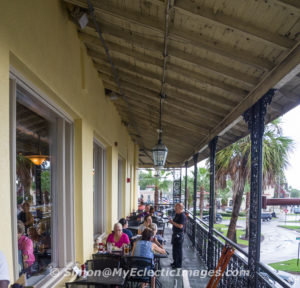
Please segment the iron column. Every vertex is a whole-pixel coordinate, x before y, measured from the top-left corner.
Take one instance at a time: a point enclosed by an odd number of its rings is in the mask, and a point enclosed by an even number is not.
[[[192,240],[194,247],[196,243],[196,214],[197,190],[197,174],[198,170],[197,167],[198,157],[198,153],[197,153],[193,156],[194,166],[194,187],[193,204],[193,223],[194,221],[193,230],[193,242]]]
[[[187,211],[188,196],[187,185],[187,173],[188,161],[186,161],[185,164],[185,176],[186,174],[185,183],[185,204],[184,202],[185,207],[185,211]]]
[[[215,198],[215,163],[216,149],[218,137],[215,137],[215,138],[211,140],[209,144],[210,154],[210,196],[209,201],[210,205],[209,212],[209,228],[208,249],[208,269],[210,270],[214,269],[213,264],[214,255],[213,254],[214,250],[213,243],[213,230],[214,220]]]
[[[249,247],[248,264],[250,272],[249,281],[249,287],[258,288],[258,282],[257,275],[259,271],[258,266],[260,259],[261,222],[262,194],[262,182],[263,170],[262,172],[263,147],[264,121],[267,108],[267,105],[271,103],[275,90],[271,89],[255,104],[244,113],[244,119],[248,125],[251,137],[251,181],[250,185],[251,189],[250,200],[250,211],[249,215],[250,217],[249,224],[250,228],[249,239]]]

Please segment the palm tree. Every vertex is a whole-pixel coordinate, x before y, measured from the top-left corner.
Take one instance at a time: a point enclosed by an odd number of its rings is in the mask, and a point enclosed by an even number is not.
[[[200,200],[199,202],[200,214],[199,216],[202,220],[203,214],[204,195],[205,197],[204,193],[205,191],[209,191],[210,175],[209,170],[205,168],[201,167],[198,168],[197,179],[197,187],[199,187],[200,193]],[[197,190],[198,192],[198,189]]]
[[[168,176],[170,176],[170,172],[166,172],[165,170],[161,170],[159,176],[157,173],[157,176],[153,175],[153,170],[148,170],[147,173],[140,171],[139,176],[139,183],[140,187],[143,191],[148,186],[154,186],[155,188],[154,203],[157,208],[157,204],[158,206],[159,191],[167,191],[170,186],[172,182],[172,181],[168,179]]]
[[[250,182],[251,146],[250,136],[248,135],[217,153],[216,158],[216,181],[221,189],[225,188],[228,177],[232,180],[233,200],[233,209],[227,235],[228,238],[236,242],[236,225],[239,213],[246,182],[246,180]],[[288,155],[293,147],[293,143],[292,139],[283,136],[280,126],[280,120],[278,119],[266,126],[263,141],[263,187],[272,186],[276,183],[277,178],[288,164]]]

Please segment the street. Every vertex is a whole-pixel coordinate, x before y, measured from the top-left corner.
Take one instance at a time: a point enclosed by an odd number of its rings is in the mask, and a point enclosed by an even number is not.
[[[296,241],[296,237],[300,237],[300,233],[290,230],[283,228],[277,226],[279,225],[294,225],[292,226],[300,225],[300,223],[288,222],[285,224],[285,216],[281,215],[278,219],[273,219],[269,222],[263,222],[261,227],[264,238],[261,244],[261,261],[266,264],[288,260],[292,259],[297,258],[298,248],[298,244],[300,241]],[[245,229],[246,224],[246,220],[238,220],[237,225]],[[296,282],[294,287],[300,287],[300,275],[294,275]],[[291,221],[298,220],[300,216],[287,216],[286,220]],[[221,222],[224,224],[229,224],[229,220],[225,220]],[[299,267],[299,273],[300,271],[300,265]],[[248,250],[247,248],[244,250]]]

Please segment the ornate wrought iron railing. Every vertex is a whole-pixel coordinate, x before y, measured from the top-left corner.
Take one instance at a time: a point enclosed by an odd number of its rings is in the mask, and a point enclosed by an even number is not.
[[[213,255],[208,255],[209,232],[207,223],[197,217],[195,223],[192,215],[189,211],[186,228],[186,233],[193,244],[193,228],[195,224],[196,226],[195,248],[203,262],[208,266],[209,261],[212,261],[212,266],[215,270],[226,242],[228,244],[235,248],[235,252],[232,257],[223,276],[222,277],[218,287],[241,287],[243,288],[248,287],[249,276],[248,263],[248,254],[241,248],[214,228],[214,234],[212,238],[213,251]],[[258,288],[270,288],[277,287],[290,288],[291,286],[285,281],[272,272],[269,267],[259,262],[258,273]]]

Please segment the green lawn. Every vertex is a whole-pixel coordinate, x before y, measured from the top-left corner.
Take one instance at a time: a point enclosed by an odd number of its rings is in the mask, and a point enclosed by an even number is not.
[[[297,259],[291,259],[291,260],[279,262],[268,264],[269,265],[275,269],[278,270],[289,272],[300,272],[300,262],[298,267],[297,265]]]
[[[222,216],[222,219],[225,220],[230,220],[231,218],[231,216]],[[246,220],[246,217],[240,216],[239,216],[238,220]]]
[[[278,227],[284,228],[297,231],[298,232],[300,232],[300,226],[285,225],[278,225]]]
[[[240,236],[245,234],[245,230],[239,229],[237,229],[237,243],[243,245],[248,246],[248,240],[246,240],[240,239]],[[223,224],[215,224],[214,227],[217,231],[221,232],[225,236],[227,235],[228,227],[227,225]],[[223,242],[224,242],[223,238],[222,241]]]

